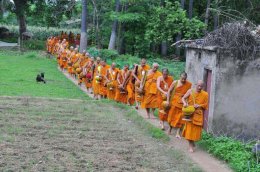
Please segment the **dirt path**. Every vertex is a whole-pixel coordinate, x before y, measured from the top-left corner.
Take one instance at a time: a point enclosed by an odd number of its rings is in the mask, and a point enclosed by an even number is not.
[[[192,153],[189,153],[188,148],[188,144],[186,140],[184,139],[176,139],[173,133],[171,136],[170,134],[170,139],[169,146],[173,148],[182,152],[200,167],[203,171],[210,172],[230,172],[232,171],[226,164],[215,158],[206,152],[197,147],[196,152]],[[138,114],[143,117],[147,121],[157,127],[161,127],[159,125],[159,120],[157,119],[146,119],[146,114],[144,110],[140,109],[139,111],[138,109]],[[71,77],[68,73],[63,71],[64,75],[74,83],[77,85],[77,80]],[[84,86],[79,86],[81,90],[85,92],[88,96],[93,97],[93,95],[88,92]],[[171,132],[174,133],[175,131]]]

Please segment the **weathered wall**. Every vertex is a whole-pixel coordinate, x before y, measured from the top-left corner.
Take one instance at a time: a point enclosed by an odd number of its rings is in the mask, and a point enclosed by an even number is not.
[[[227,134],[240,139],[245,140],[259,138],[260,130],[260,124],[259,126],[260,118],[260,66],[260,58],[259,54],[253,59],[246,58],[242,59],[238,58],[235,52],[230,51],[220,50],[218,53],[217,63],[216,88],[215,106],[212,130],[216,133]]]
[[[216,79],[215,81],[216,75],[216,60],[217,56],[216,51],[213,47],[208,47],[203,49],[195,47],[188,47],[186,51],[186,71],[188,74],[188,80],[195,84],[198,80],[204,80],[205,69],[213,70],[212,71],[212,80],[210,97],[209,104],[208,125],[208,130],[212,130],[211,129],[213,118],[214,109],[215,95],[215,85]]]
[[[216,134],[226,134],[243,140],[254,139],[260,137],[260,82],[260,52],[252,59],[246,58],[240,59],[236,53],[232,51],[223,50],[211,48],[206,48],[202,49],[194,47],[188,47],[186,53],[186,70],[188,74],[188,79],[195,84],[197,80],[204,79],[204,69],[206,68],[212,70],[212,79],[209,116],[209,131],[212,131]],[[199,52],[201,52],[201,56],[199,59]]]

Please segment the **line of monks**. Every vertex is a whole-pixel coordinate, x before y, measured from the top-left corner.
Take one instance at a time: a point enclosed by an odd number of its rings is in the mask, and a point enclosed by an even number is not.
[[[78,48],[70,47],[66,39],[60,40],[54,37],[50,37],[47,41],[47,52],[55,56],[56,56],[59,67],[63,70],[67,70],[70,75],[78,79],[78,85],[84,85],[90,93],[93,93],[95,99],[105,98],[129,105],[135,105],[136,109],[142,108],[146,110],[147,118],[154,118],[155,109],[159,109],[159,116],[161,128],[163,131],[165,128],[164,123],[168,121],[169,127],[168,134],[171,133],[172,128],[177,128],[176,138],[180,138],[182,136],[189,141],[189,151],[193,153],[195,145],[194,142],[200,140],[203,126],[203,111],[208,108],[208,93],[202,90],[203,86],[203,81],[199,81],[195,84],[195,88],[192,89],[192,84],[187,79],[187,75],[185,72],[181,73],[179,80],[174,80],[173,76],[169,76],[168,69],[164,68],[161,73],[159,70],[159,66],[156,62],[151,67],[147,64],[145,59],[141,59],[140,64],[135,64],[131,67],[126,63],[122,69],[117,69],[115,61],[110,65],[107,64],[105,59],[91,57],[86,51],[79,53]],[[192,106],[195,110],[187,121],[184,117],[183,107],[187,107]]]

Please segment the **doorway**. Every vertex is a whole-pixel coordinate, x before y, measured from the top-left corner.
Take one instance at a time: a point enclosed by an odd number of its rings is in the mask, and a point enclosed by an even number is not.
[[[204,80],[205,86],[204,90],[208,93],[208,100],[209,101],[210,101],[211,86],[212,76],[212,70],[208,69],[204,69]],[[208,119],[209,111],[209,106],[208,109],[208,110],[205,110],[204,113],[204,119],[203,126],[204,130],[206,130],[207,132],[208,126]],[[209,102],[208,102],[208,106],[209,105]]]

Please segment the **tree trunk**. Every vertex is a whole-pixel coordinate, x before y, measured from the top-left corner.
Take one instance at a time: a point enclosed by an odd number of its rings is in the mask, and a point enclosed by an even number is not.
[[[161,52],[161,56],[167,56],[167,41],[165,40],[164,39],[161,43],[161,47],[160,48]],[[165,0],[161,0],[161,6],[164,7],[165,5]]]
[[[27,0],[13,0],[13,1],[15,5],[15,11],[19,25],[19,36],[21,40],[22,38],[22,34],[27,31],[26,26],[25,10],[27,4]]]
[[[210,11],[209,11],[211,0],[207,0],[207,6],[205,16],[205,26],[206,24],[205,33],[206,34],[208,30],[208,26]]]
[[[193,14],[193,4],[194,0],[189,0],[189,19],[191,19]]]
[[[161,46],[161,55],[163,56],[167,56],[167,52],[168,48],[167,45],[167,41],[162,41]]]
[[[217,12],[214,14],[214,30],[218,29],[219,16]]]
[[[83,52],[83,50],[86,50],[87,46],[87,0],[82,0],[82,11],[81,26],[81,30],[80,45],[80,52]]]
[[[180,49],[177,44],[175,47],[176,51],[175,49],[175,53],[179,58],[180,54]],[[181,32],[180,34],[179,32],[178,35],[176,37],[176,42],[180,40],[181,40],[182,36]],[[181,7],[184,11],[185,4],[185,0],[181,0]]]
[[[111,34],[110,38],[109,45],[108,49],[115,49],[116,39],[117,26],[118,22],[116,19],[113,23],[112,28]],[[120,0],[116,0],[116,5],[115,12],[119,12],[120,6]]]
[[[181,6],[183,10],[185,5],[185,0],[181,0]]]
[[[25,18],[25,16],[26,15],[22,14],[18,16],[19,26],[20,39],[22,37],[22,33],[26,32],[27,30]]]

